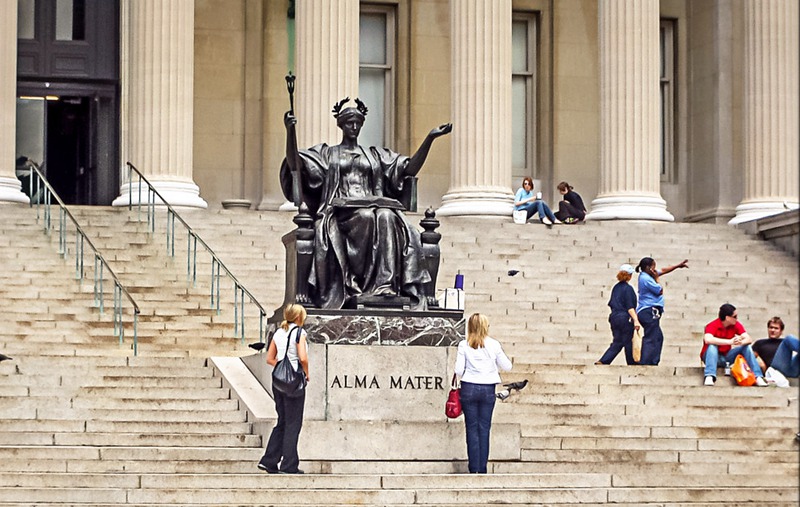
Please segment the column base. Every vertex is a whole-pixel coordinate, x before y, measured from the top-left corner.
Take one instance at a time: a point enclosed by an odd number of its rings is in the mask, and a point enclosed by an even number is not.
[[[586,215],[586,220],[652,220],[673,222],[675,217],[666,210],[666,202],[660,197],[640,195],[613,195],[604,197],[598,197],[592,201],[592,211]]]
[[[208,208],[208,203],[199,196],[199,187],[193,183],[189,182],[165,181],[159,181],[148,177],[158,193],[173,207],[179,207]],[[141,187],[136,179],[133,184],[125,183],[121,186],[120,195],[112,202],[112,206],[119,206],[138,205],[140,197],[140,188],[141,190],[141,204],[146,204],[148,196],[148,187],[143,181]],[[161,200],[156,196],[156,204],[162,204]]]
[[[21,184],[20,180],[16,178],[0,177],[0,202],[10,202],[30,204],[30,200],[26,194],[21,191]]]
[[[487,190],[468,190],[464,191],[449,192],[442,197],[442,206],[436,210],[436,216],[512,216],[514,197],[509,191]]]
[[[763,201],[761,202],[744,202],[736,207],[736,215],[728,223],[728,225],[735,225],[784,212],[788,210],[796,209],[800,206],[797,202],[781,201]]]

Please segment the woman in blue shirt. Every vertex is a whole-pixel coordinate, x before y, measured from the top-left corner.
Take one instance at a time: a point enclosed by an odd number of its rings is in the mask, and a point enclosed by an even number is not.
[[[657,270],[655,260],[649,257],[643,257],[635,270],[639,273],[638,282],[638,293],[639,299],[636,312],[643,329],[642,347],[640,365],[659,365],[663,343],[663,335],[660,325],[660,319],[663,314],[664,305],[663,287],[659,284],[660,277],[679,268],[688,268],[688,260],[684,260],[673,266],[666,267],[662,270]]]
[[[540,195],[533,193],[534,185],[533,180],[529,177],[525,177],[522,183],[522,187],[516,192],[514,205],[516,210],[524,210],[528,213],[526,220],[531,218],[533,214],[538,212],[540,221],[546,225],[550,226],[557,221],[555,216],[547,204],[542,200]]]

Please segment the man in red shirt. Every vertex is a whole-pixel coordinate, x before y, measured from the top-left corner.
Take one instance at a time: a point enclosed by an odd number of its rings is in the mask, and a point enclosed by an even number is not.
[[[752,340],[743,326],[738,320],[738,313],[734,306],[726,303],[721,306],[719,310],[718,318],[711,322],[705,327],[704,342],[700,355],[704,363],[705,386],[713,386],[716,380],[716,373],[718,366],[733,363],[737,355],[741,354],[757,378],[756,385],[764,387],[768,385],[751,346]]]

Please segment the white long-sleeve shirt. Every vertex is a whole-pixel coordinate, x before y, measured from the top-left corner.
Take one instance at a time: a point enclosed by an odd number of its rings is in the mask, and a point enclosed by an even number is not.
[[[511,371],[512,363],[504,352],[500,343],[487,335],[484,339],[484,348],[472,349],[466,340],[462,340],[458,345],[455,372],[464,382],[479,384],[496,384],[501,382],[498,370]]]

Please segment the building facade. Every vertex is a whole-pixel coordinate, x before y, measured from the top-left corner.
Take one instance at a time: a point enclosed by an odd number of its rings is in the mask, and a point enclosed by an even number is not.
[[[798,207],[800,21],[796,0],[207,0],[0,0],[0,201],[29,202],[14,171],[21,156],[38,162],[67,204],[123,205],[136,196],[128,192],[127,160],[139,168],[172,204],[201,207],[248,201],[257,209],[287,208],[277,177],[286,142],[283,116],[290,106],[285,75],[297,75],[293,99],[300,146],[340,141],[330,107],[344,97],[359,97],[370,107],[361,141],[411,155],[432,127],[452,121],[453,133],[436,142],[419,178],[419,207],[435,207],[441,215],[510,215],[514,194],[523,176],[530,175],[551,205],[560,197],[555,186],[566,180],[584,197],[591,219],[642,219],[738,223]]]

